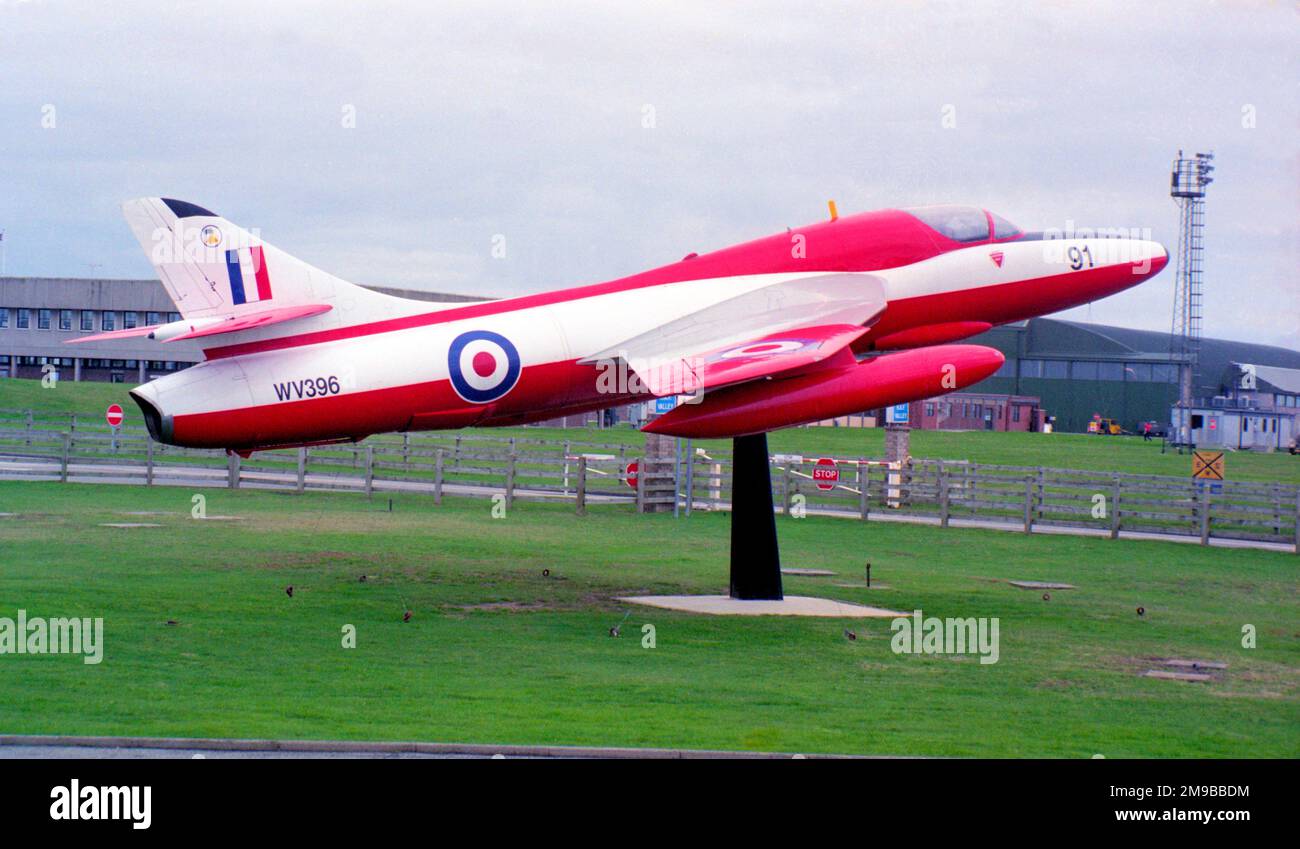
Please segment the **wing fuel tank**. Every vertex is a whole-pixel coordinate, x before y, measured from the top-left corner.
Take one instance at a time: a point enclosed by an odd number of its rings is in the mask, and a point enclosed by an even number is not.
[[[690,438],[727,438],[754,434],[939,395],[975,384],[993,374],[1005,360],[997,349],[973,345],[944,345],[885,354],[844,366],[821,369],[791,378],[747,383],[706,394],[700,403],[684,403],[643,427],[645,431]]]

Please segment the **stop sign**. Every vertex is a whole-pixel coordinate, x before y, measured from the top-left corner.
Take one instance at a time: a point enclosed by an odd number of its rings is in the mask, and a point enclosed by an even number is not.
[[[113,427],[117,427],[122,423],[124,416],[123,410],[121,406],[117,404],[111,404],[106,411],[105,418],[107,423]]]
[[[639,466],[637,462],[633,461],[626,466],[625,475],[627,484],[633,489],[637,489],[637,475]]]
[[[839,481],[839,469],[834,460],[829,458],[821,458],[816,461],[812,474],[813,479],[820,490],[827,491],[832,490]]]

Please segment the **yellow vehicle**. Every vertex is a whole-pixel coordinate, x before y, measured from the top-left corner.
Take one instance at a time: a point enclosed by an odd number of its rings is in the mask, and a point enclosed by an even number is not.
[[[1095,433],[1107,435],[1120,435],[1124,432],[1121,426],[1116,420],[1109,418],[1099,418],[1089,422],[1087,429],[1089,433]]]

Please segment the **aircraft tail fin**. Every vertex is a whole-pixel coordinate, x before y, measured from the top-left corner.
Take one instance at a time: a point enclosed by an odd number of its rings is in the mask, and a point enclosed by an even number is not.
[[[350,305],[390,299],[322,271],[262,241],[256,232],[251,232],[196,204],[174,199],[153,197],[132,200],[123,204],[125,219],[158,273],[160,279],[183,318],[239,317],[247,313],[333,302],[343,294]]]

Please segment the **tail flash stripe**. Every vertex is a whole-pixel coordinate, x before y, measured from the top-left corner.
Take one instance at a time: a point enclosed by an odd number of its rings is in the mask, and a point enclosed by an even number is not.
[[[252,265],[255,271],[256,283],[259,301],[265,301],[271,299],[272,295],[268,271],[265,264],[263,248],[259,245],[251,248]]]
[[[237,250],[226,250],[226,257],[227,270],[232,294],[232,301],[234,305],[243,305],[246,301],[239,259]]]

